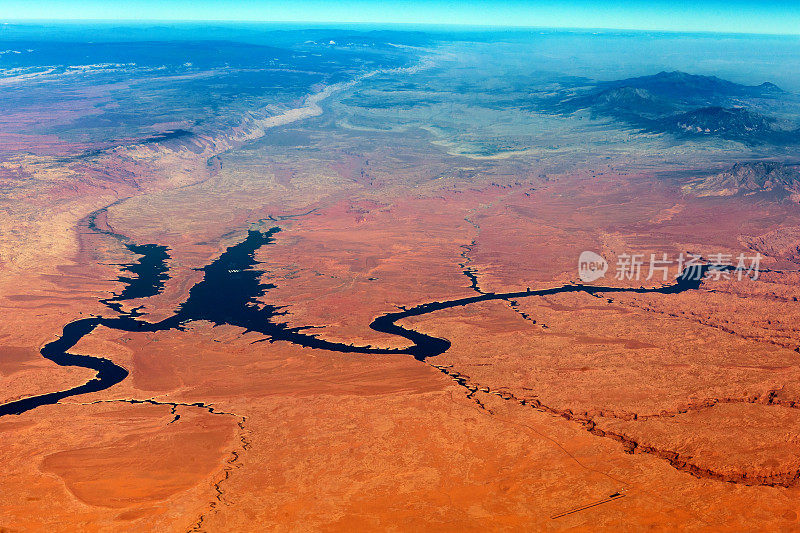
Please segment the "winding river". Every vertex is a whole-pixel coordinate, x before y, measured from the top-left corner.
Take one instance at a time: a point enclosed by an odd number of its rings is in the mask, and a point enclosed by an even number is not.
[[[305,347],[347,353],[372,354],[405,354],[421,361],[442,354],[450,348],[450,342],[396,324],[402,319],[491,300],[506,300],[573,292],[582,292],[590,294],[623,292],[640,293],[674,294],[699,288],[706,271],[715,265],[694,265],[687,268],[673,284],[655,288],[627,288],[568,284],[552,288],[502,293],[483,293],[475,296],[423,304],[378,316],[370,325],[373,330],[407,339],[412,344],[405,348],[385,349],[326,341],[306,332],[312,327],[291,327],[278,321],[283,312],[279,307],[260,304],[257,299],[275,285],[261,282],[262,271],[256,269],[255,251],[273,241],[273,237],[280,229],[276,227],[264,232],[251,230],[245,239],[229,248],[215,260],[203,268],[204,278],[192,287],[187,298],[172,316],[158,322],[143,321],[138,307],[124,313],[121,302],[155,295],[161,291],[168,276],[168,249],[156,244],[136,245],[121,239],[128,249],[141,257],[137,262],[122,266],[123,270],[134,276],[123,275],[118,279],[126,284],[120,293],[100,301],[118,315],[113,317],[94,316],[73,321],[64,326],[61,336],[40,349],[42,356],[61,366],[73,366],[96,370],[96,376],[82,385],[66,390],[33,396],[0,405],[0,416],[23,413],[43,405],[54,404],[65,398],[107,389],[128,377],[128,370],[107,359],[68,353],[80,340],[100,326],[127,332],[152,332],[183,329],[186,323],[196,320],[208,321],[216,325],[226,324],[262,334],[268,342],[284,341]]]

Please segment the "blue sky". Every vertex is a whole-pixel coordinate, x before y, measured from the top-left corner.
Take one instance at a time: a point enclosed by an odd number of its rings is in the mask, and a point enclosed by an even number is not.
[[[625,1],[577,0],[568,1],[538,0],[410,0],[390,1],[342,0],[334,1],[312,0],[130,0],[123,2],[108,0],[0,0],[0,20],[39,19],[176,20],[223,20],[256,21],[413,23],[584,28],[611,28],[653,30],[800,34],[800,0],[785,1],[721,0],[701,1],[629,0]]]

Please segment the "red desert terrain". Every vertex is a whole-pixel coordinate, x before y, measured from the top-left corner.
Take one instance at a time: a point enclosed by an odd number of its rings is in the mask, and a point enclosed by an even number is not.
[[[706,530],[798,530],[800,485],[800,214],[793,171],[767,167],[768,182],[738,168],[721,173],[692,159],[664,170],[617,158],[553,165],[534,156],[474,156],[434,142],[420,129],[396,131],[349,127],[332,119],[353,85],[320,87],[267,119],[251,116],[210,133],[108,147],[77,139],[3,133],[9,155],[0,164],[3,192],[0,244],[0,394],[3,474],[0,478],[0,531],[361,531]],[[719,269],[689,288],[670,276],[617,280],[615,267],[632,251],[644,257],[698,253],[709,264],[715,254],[762,254],[758,279]],[[599,253],[611,266],[605,277],[587,284],[579,280],[578,257],[584,250]],[[81,116],[106,97],[101,90],[63,113]],[[62,390],[70,392],[33,406],[27,403]],[[37,121],[23,112],[14,122]]]

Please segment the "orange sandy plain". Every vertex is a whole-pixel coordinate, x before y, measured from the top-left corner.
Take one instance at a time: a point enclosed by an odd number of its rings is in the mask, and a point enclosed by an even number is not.
[[[472,159],[429,144],[421,134],[349,133],[349,147],[333,132],[314,139],[314,153],[302,146],[279,157],[275,148],[246,145],[261,134],[231,136],[223,152],[197,140],[109,155],[94,166],[63,165],[46,154],[4,164],[11,202],[3,217],[0,333],[0,401],[77,386],[94,376],[88,369],[55,366],[37,353],[73,319],[109,312],[98,300],[121,288],[118,265],[134,259],[117,241],[88,227],[86,216],[106,207],[95,223],[138,242],[168,245],[170,277],[162,294],[124,307],[141,306],[153,321],[171,314],[206,265],[253,227],[281,227],[274,242],[256,251],[265,282],[274,284],[261,303],[284,306],[282,320],[293,326],[313,326],[320,338],[359,345],[403,347],[406,340],[370,330],[372,318],[402,307],[475,295],[464,269],[473,271],[480,291],[540,289],[577,281],[577,255],[591,249],[611,259],[622,253],[740,252],[759,241],[768,269],[759,279],[705,281],[699,290],[676,294],[567,294],[485,302],[407,319],[402,325],[451,341],[451,350],[422,362],[405,355],[356,355],[268,342],[239,328],[192,321],[183,332],[129,333],[99,327],[71,352],[108,358],[131,373],[113,388],[0,419],[3,474],[0,478],[0,531],[98,531],[387,531],[600,529],[797,530],[800,477],[799,275],[789,256],[800,220],[799,207],[754,196],[696,197],[683,189],[690,178],[627,170],[618,162],[596,174],[581,168],[553,173],[513,159]],[[308,135],[327,126],[315,113],[291,115],[291,125],[268,124],[284,135]]]

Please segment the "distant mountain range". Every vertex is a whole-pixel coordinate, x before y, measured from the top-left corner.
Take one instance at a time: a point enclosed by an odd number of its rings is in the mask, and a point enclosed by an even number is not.
[[[770,82],[755,86],[742,85],[713,76],[694,75],[676,71],[607,82],[599,82],[588,88],[545,102],[545,109],[562,115],[588,109],[593,116],[611,118],[652,133],[669,133],[681,137],[714,137],[744,142],[750,144],[787,144],[800,143],[800,129],[795,125],[785,126],[777,118],[765,115],[753,109],[771,108],[773,104],[795,97]]]
[[[668,132],[690,136],[716,136],[728,139],[750,142],[767,142],[775,144],[782,144],[796,138],[797,132],[785,131],[776,127],[776,120],[742,108],[705,107],[689,112],[671,116],[656,121],[654,130]]]
[[[592,92],[586,95],[570,98],[560,102],[560,109],[565,112],[572,112],[582,109],[590,109],[596,114],[624,118],[635,121],[642,118],[658,118],[675,111],[675,107],[669,101],[658,98],[646,89],[624,86],[604,89],[598,92]]]
[[[800,165],[792,165],[779,162],[761,161],[737,163],[728,169],[719,173],[698,180],[684,188],[684,191],[701,196],[726,196],[759,192],[770,192],[775,193],[782,197],[789,196],[796,200],[800,198]]]
[[[678,71],[672,72],[663,72],[653,75],[599,83],[597,87],[606,88],[613,88],[628,87],[638,89],[643,89],[656,96],[672,100],[710,99],[724,97],[728,98],[739,97],[774,97],[786,93],[777,86],[769,82],[756,86],[749,86],[739,84],[713,76],[694,75]]]

